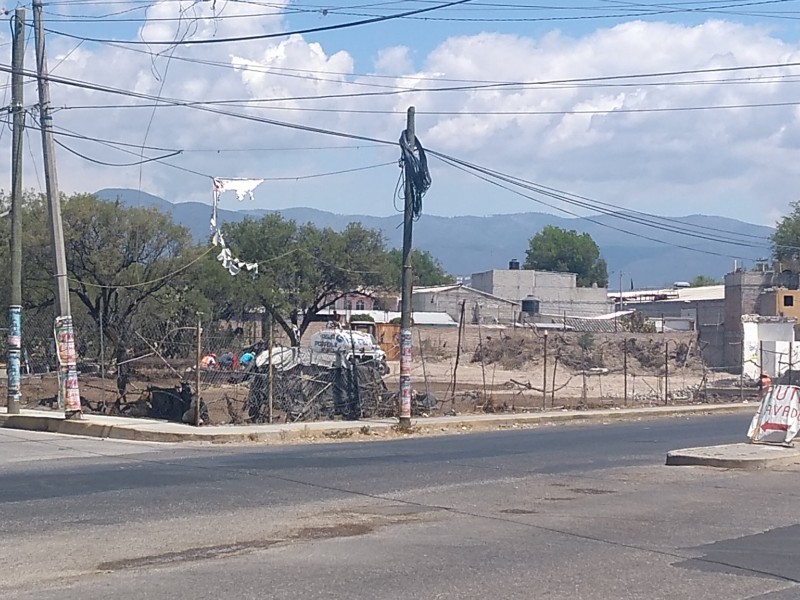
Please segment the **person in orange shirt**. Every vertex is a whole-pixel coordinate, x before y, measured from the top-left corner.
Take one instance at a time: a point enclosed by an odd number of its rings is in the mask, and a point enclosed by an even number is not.
[[[771,379],[766,373],[762,373],[759,378],[759,400],[763,399],[772,385]]]

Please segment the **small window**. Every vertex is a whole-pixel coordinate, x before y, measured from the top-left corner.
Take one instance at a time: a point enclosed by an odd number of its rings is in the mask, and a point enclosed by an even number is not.
[[[352,310],[352,303],[350,300],[346,300],[345,305],[345,310],[349,311]]]
[[[791,295],[787,295],[783,296],[783,306],[786,307],[793,307],[794,303],[794,297]]]
[[[356,310],[361,311],[363,311],[365,308],[365,304],[363,300],[358,300],[356,303]]]

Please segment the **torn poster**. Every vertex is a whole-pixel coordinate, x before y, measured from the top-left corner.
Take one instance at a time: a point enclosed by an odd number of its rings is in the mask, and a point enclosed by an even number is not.
[[[216,258],[231,275],[239,274],[243,268],[254,274],[258,274],[258,263],[243,261],[233,256],[226,244],[221,230],[218,223],[218,207],[221,194],[228,191],[234,192],[238,200],[242,202],[245,198],[254,199],[253,190],[262,183],[264,179],[234,179],[212,178],[212,211],[209,228],[213,231],[212,244],[221,247],[221,251]]]

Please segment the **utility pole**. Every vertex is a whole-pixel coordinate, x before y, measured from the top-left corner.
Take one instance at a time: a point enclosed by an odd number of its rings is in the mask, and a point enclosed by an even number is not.
[[[411,166],[406,160],[403,165],[404,171],[404,216],[402,262],[401,328],[400,335],[400,382],[399,425],[401,429],[409,429],[411,425],[411,370],[412,348],[412,293],[413,279],[411,259],[413,220],[413,195]],[[413,152],[416,148],[415,121],[415,107],[408,107],[407,116],[407,125],[404,133],[406,142]]]
[[[38,91],[48,215],[53,262],[55,285],[56,317],[56,343],[60,361],[59,384],[59,405],[63,404],[66,418],[80,418],[81,407],[78,383],[73,325],[71,314],[59,190],[57,180],[53,137],[48,74],[42,13],[42,0],[33,0],[33,9]]]
[[[25,8],[16,8],[14,15],[12,58],[12,100],[11,104],[13,117],[12,148],[11,218],[10,254],[11,280],[10,301],[8,314],[7,393],[7,414],[20,414],[21,387],[20,376],[22,319],[22,169],[24,114],[23,103],[23,81]]]

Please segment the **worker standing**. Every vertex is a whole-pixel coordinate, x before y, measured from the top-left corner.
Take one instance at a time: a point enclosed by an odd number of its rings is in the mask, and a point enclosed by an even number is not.
[[[759,378],[759,401],[763,400],[766,395],[769,391],[772,385],[771,379],[766,373],[762,373]]]

